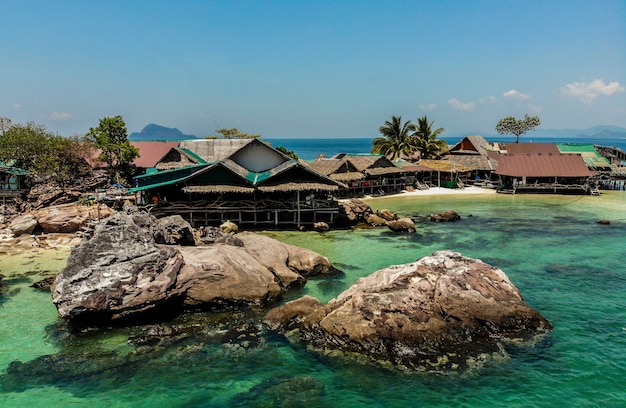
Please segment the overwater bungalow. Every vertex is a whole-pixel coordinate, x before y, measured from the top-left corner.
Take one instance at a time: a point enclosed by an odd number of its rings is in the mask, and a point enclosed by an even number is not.
[[[339,212],[339,205],[332,196],[343,184],[315,171],[307,165],[292,159],[258,139],[204,139],[191,141],[182,141],[162,158],[156,167],[135,178],[135,187],[131,189],[139,203],[150,205],[152,214],[159,216],[178,214],[184,217],[193,225],[218,225],[227,220],[249,227],[292,226],[298,227],[320,221],[334,223]],[[170,169],[158,170],[159,164]],[[176,164],[179,157],[185,164]],[[193,158],[194,164],[186,163]]]
[[[549,154],[536,153],[516,154],[506,153],[501,155],[496,173],[499,177],[499,183],[498,192],[515,194],[523,192],[532,193],[557,193],[594,194],[598,191],[592,178],[598,174],[596,171],[590,170],[580,154],[575,154],[547,153]]]

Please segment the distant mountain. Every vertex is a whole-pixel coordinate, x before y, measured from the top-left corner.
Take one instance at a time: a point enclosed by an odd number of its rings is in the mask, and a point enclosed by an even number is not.
[[[528,136],[551,138],[605,138],[603,139],[612,138],[626,138],[626,128],[614,126],[596,126],[583,130],[571,129],[537,129],[536,131],[527,133]]]
[[[181,131],[175,128],[169,128],[154,124],[149,124],[143,128],[141,132],[134,132],[129,135],[129,140],[133,141],[176,140],[194,139],[197,136],[183,134]]]
[[[520,137],[526,141],[531,140],[544,138],[549,139],[594,138],[603,139],[626,139],[626,128],[615,126],[595,126],[590,128],[582,130],[578,129],[538,129],[528,132]],[[480,135],[489,140],[497,140],[501,135],[490,133],[470,132],[461,134],[441,135],[445,138],[461,138],[465,136],[474,135]],[[507,137],[512,135],[503,135]]]

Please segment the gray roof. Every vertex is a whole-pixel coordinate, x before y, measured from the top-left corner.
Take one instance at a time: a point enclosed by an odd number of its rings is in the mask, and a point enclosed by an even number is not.
[[[215,162],[223,160],[230,157],[230,156],[255,140],[256,139],[203,139],[199,140],[185,140],[180,142],[180,147],[189,150],[208,162]]]

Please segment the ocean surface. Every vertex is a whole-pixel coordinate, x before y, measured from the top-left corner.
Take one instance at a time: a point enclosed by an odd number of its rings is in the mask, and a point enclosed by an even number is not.
[[[372,138],[341,138],[297,139],[270,139],[265,139],[270,142],[273,147],[283,146],[290,150],[294,151],[301,159],[309,161],[316,159],[321,154],[328,158],[339,153],[346,153],[357,154],[370,153],[372,148]],[[552,143],[593,144],[620,148],[626,152],[626,139],[572,138],[542,138],[522,137],[519,142]],[[505,136],[501,136],[496,138],[485,138],[490,142],[505,142],[510,143],[515,142],[515,137]],[[458,137],[450,138],[442,137],[449,145],[453,145],[459,142],[462,138]]]
[[[626,407],[626,191],[603,191],[601,196],[512,195],[392,196],[367,201],[375,209],[386,208],[417,221],[416,234],[393,234],[385,228],[363,228],[325,232],[267,231],[268,236],[316,251],[328,257],[344,274],[329,279],[311,279],[303,289],[288,294],[283,301],[309,294],[326,303],[360,278],[389,265],[409,262],[446,248],[502,268],[529,304],[551,321],[555,330],[535,347],[508,350],[505,358],[491,361],[481,368],[459,372],[402,373],[320,355],[265,330],[259,322],[264,310],[215,313],[189,313],[170,322],[185,326],[195,324],[202,329],[155,344],[135,346],[128,342],[141,328],[106,328],[75,332],[58,318],[49,293],[29,287],[32,283],[58,272],[65,264],[69,250],[24,251],[7,243],[0,246],[0,274],[4,275],[0,306],[0,407],[365,407]],[[316,142],[280,143],[305,157],[327,151],[365,153],[369,144],[352,139]],[[251,323],[261,331],[258,340],[239,347],[223,341],[232,322]],[[449,209],[457,211],[463,219],[456,223],[430,223],[428,214]],[[610,226],[596,223],[600,219],[610,220]]]

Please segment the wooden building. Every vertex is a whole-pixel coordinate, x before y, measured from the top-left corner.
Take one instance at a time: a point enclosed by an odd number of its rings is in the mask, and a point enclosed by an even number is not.
[[[24,185],[24,179],[27,173],[25,170],[15,167],[8,163],[0,162],[0,204],[6,204],[12,201],[13,199],[22,195],[23,194],[28,192]]]
[[[467,169],[466,183],[474,184],[478,183],[482,185],[491,182],[493,174],[498,165],[498,155],[493,146],[485,139],[481,136],[467,136],[451,148],[447,156],[445,156],[445,160],[454,161],[456,165],[460,165]]]
[[[523,153],[515,154],[508,153],[500,155],[499,163],[496,173],[500,177],[498,191],[513,194],[522,192],[537,193],[560,193],[591,194],[596,191],[592,177],[596,176],[598,173],[589,169],[582,156],[578,154],[561,154]]]
[[[339,211],[339,205],[332,196],[343,184],[317,172],[308,166],[290,158],[259,139],[203,139],[205,140],[183,141],[170,151],[156,167],[135,178],[135,187],[129,191],[135,194],[139,203],[155,206],[150,210],[157,216],[179,214],[195,225],[218,225],[227,220],[250,228],[277,226],[299,226],[321,221],[331,224],[335,221]],[[168,163],[169,170],[158,170],[161,163]],[[176,161],[171,159],[178,157],[184,161],[184,165],[176,165]],[[197,164],[185,163],[191,157],[196,157]]]

